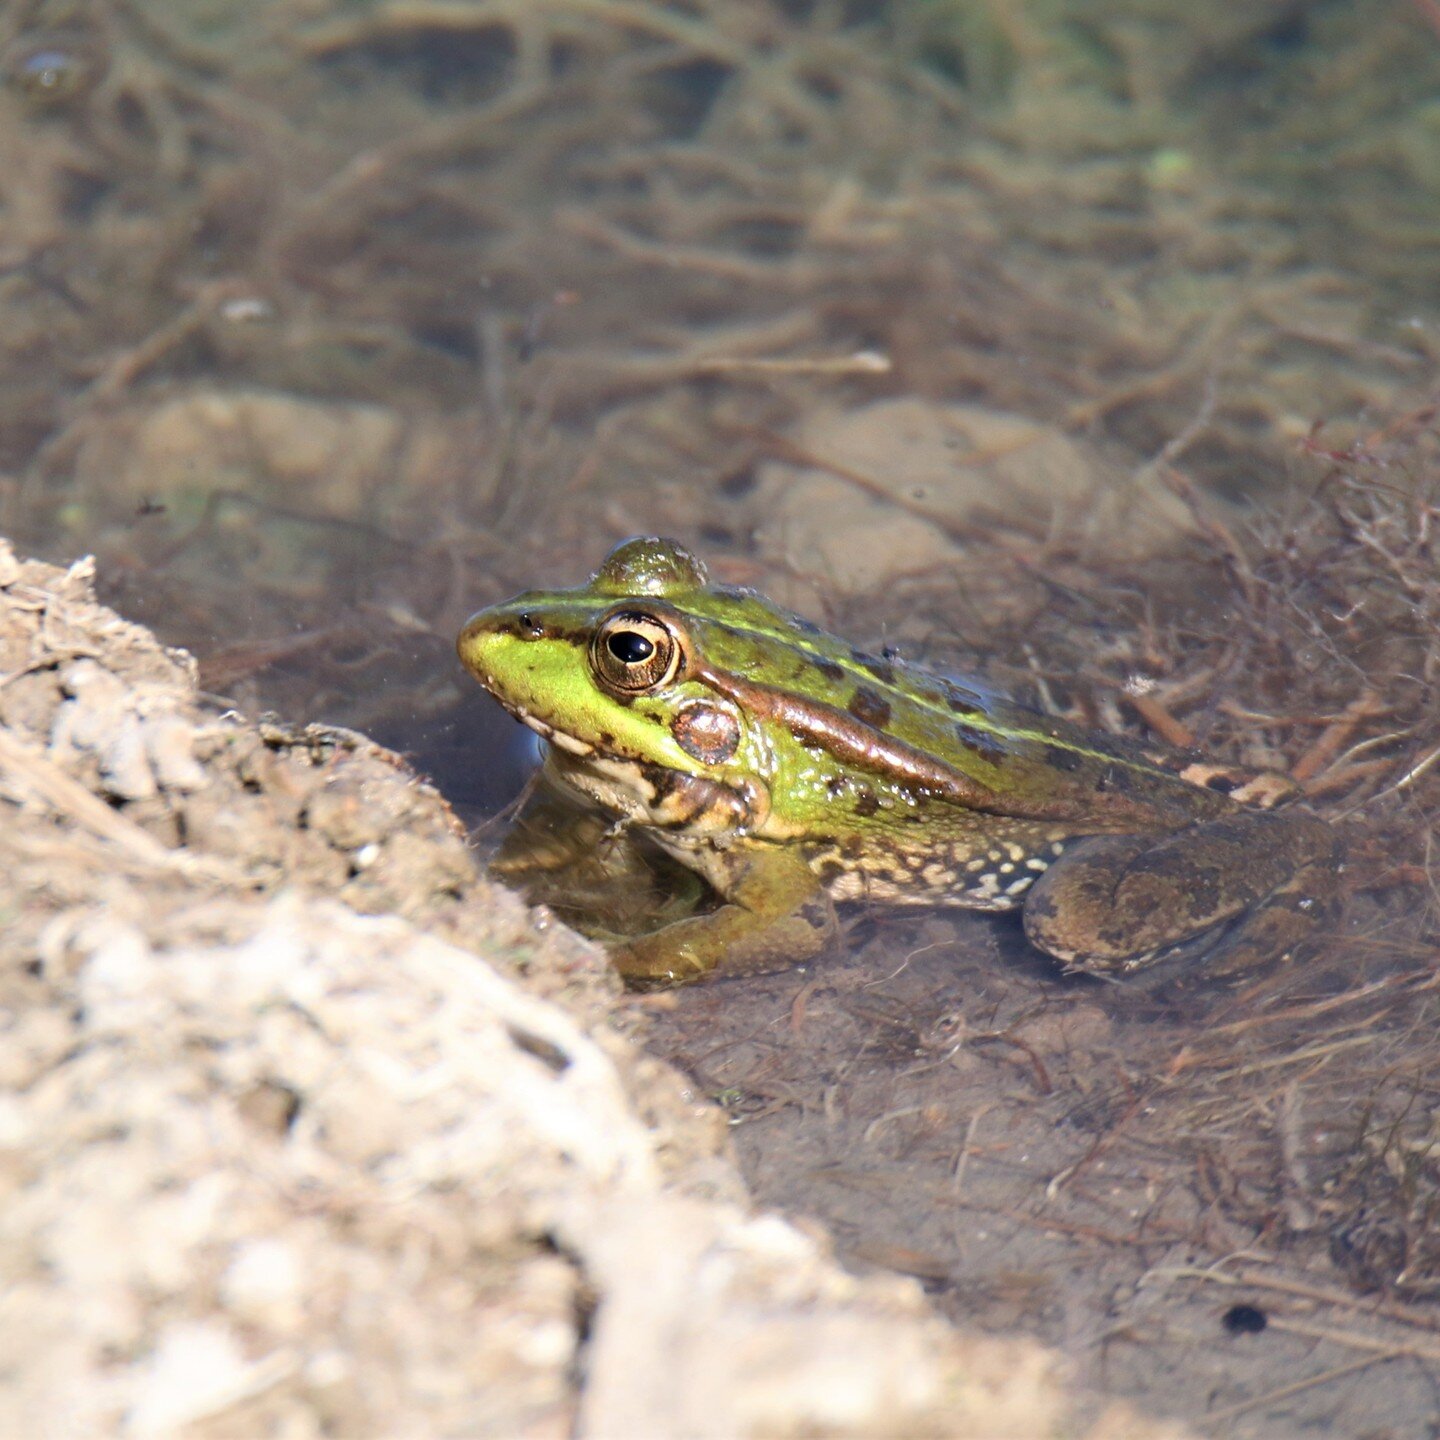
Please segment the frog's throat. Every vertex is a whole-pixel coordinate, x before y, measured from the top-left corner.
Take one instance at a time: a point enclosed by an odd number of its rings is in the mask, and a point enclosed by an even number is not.
[[[728,782],[687,773],[656,764],[565,751],[552,745],[546,760],[547,770],[561,785],[602,808],[643,826],[700,836],[751,833],[763,829],[772,814],[769,788],[752,779]]]

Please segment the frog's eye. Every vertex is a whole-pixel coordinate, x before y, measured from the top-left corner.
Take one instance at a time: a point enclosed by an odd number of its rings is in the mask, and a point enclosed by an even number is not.
[[[602,686],[621,695],[636,695],[656,689],[670,682],[679,670],[683,657],[683,650],[678,635],[657,617],[641,612],[624,611],[611,615],[598,627],[591,644],[592,665]]]

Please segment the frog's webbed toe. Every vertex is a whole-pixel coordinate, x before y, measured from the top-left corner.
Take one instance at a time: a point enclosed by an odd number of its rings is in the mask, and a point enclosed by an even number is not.
[[[1074,846],[1035,884],[1024,906],[1024,926],[1030,942],[1074,968],[1100,974],[1135,970],[1181,945],[1223,927],[1226,971],[1277,957],[1335,912],[1337,844],[1331,827],[1305,811],[1245,811],[1158,837],[1141,835],[1091,837]]]

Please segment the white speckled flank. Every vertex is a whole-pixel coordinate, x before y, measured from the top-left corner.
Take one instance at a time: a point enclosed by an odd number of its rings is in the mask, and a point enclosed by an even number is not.
[[[967,888],[964,894],[969,901],[980,906],[988,907],[998,903],[1000,896],[999,878],[994,870],[987,870],[978,876],[974,884]]]
[[[824,879],[829,894],[837,901],[864,901],[890,904],[963,907],[980,910],[1001,911],[1017,908],[1026,892],[1062,851],[1064,841],[1041,835],[1034,850],[1010,839],[977,855],[963,839],[933,842],[917,850],[898,850],[882,843],[847,856],[838,844],[828,845],[811,855],[811,864]]]

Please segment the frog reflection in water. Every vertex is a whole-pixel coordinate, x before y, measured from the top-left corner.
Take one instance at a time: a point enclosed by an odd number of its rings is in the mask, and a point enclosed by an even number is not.
[[[1201,936],[1223,939],[1227,970],[1283,954],[1331,914],[1339,852],[1332,828],[1303,808],[1263,808],[1296,792],[1283,775],[1231,768],[1082,729],[965,683],[861,652],[749,591],[710,585],[703,563],[675,542],[642,537],[616,547],[586,587],[527,593],[474,615],[457,642],[462,663],[507,710],[549,741],[546,767],[551,780],[649,837],[718,892],[719,907],[613,943],[613,963],[634,984],[678,983],[708,974],[776,969],[814,956],[835,932],[834,901],[945,905],[1000,911],[1021,908],[1027,939],[1074,970],[1123,975]]]

